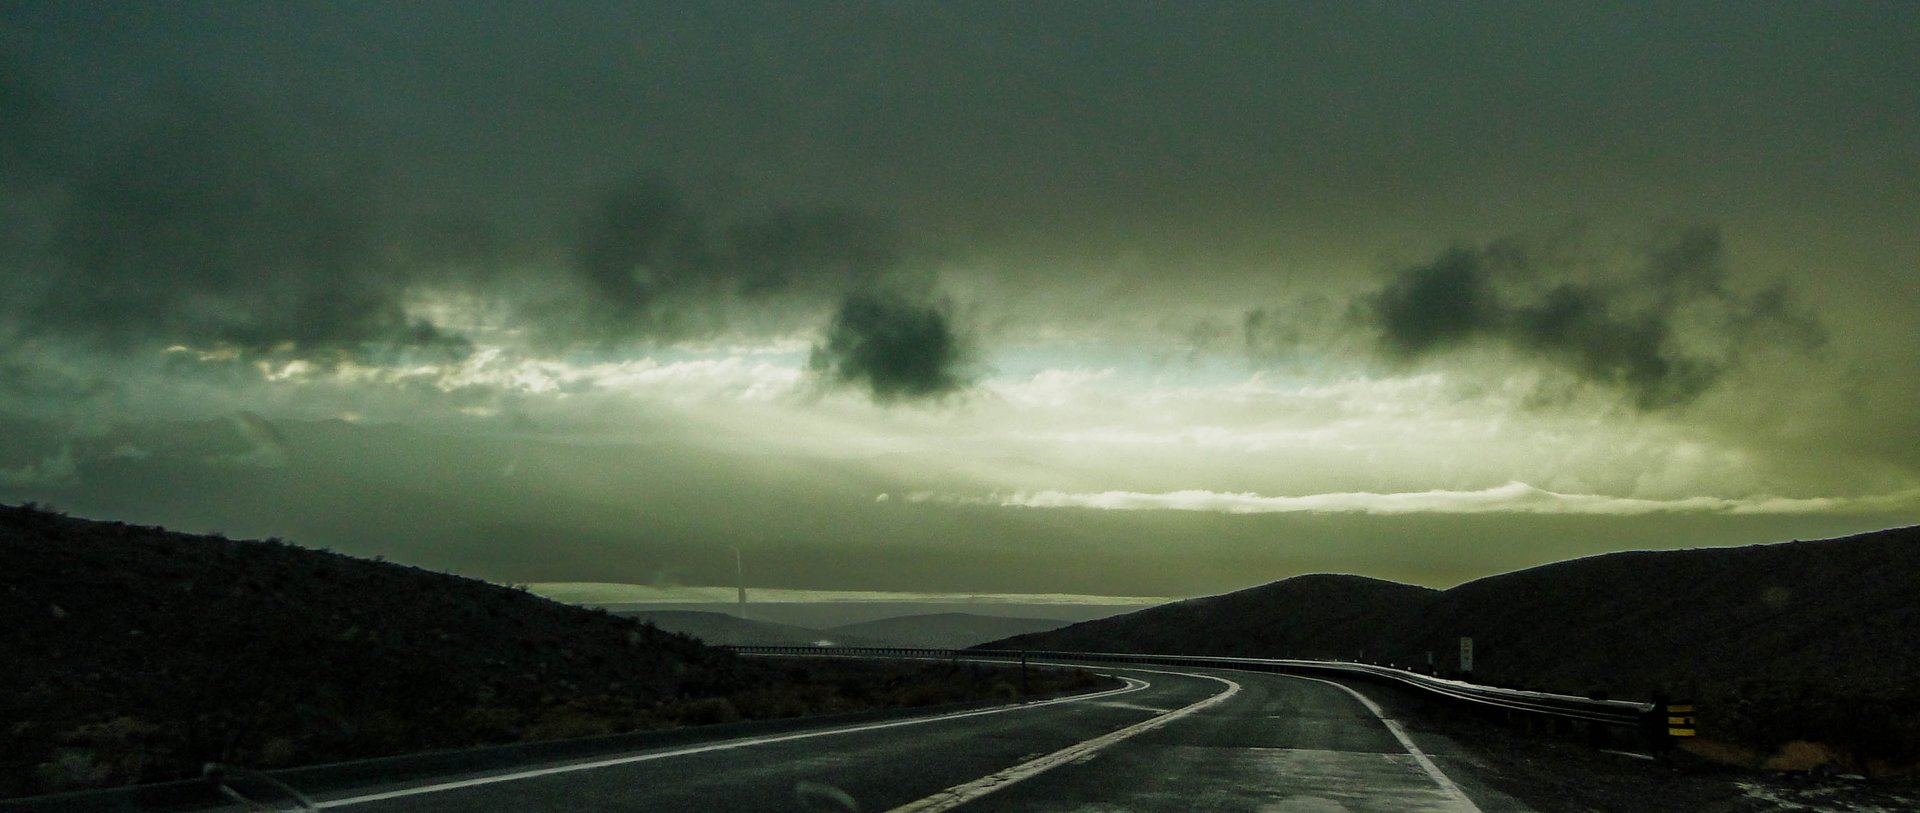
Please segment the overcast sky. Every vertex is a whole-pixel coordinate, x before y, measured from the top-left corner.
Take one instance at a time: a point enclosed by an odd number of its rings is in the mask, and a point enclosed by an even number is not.
[[[729,584],[738,546],[758,584],[796,589],[1179,596],[1224,591],[1309,571],[1353,572],[1437,586],[1602,550],[1738,544],[1847,533],[1920,521],[1920,26],[1920,4],[1888,3],[427,3],[138,3],[0,2],[0,500],[49,502],[76,514],[295,541],[506,581]]]

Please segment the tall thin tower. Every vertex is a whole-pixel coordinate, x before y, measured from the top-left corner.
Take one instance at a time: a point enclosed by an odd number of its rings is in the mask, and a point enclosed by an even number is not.
[[[741,550],[736,546],[729,546],[735,554],[736,568],[738,617],[744,620],[748,618],[747,607],[747,591],[744,576],[744,570]]]

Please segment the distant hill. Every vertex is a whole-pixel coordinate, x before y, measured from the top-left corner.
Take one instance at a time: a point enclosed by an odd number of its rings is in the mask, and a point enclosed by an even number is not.
[[[1351,576],[1312,575],[991,643],[991,647],[1351,659],[1424,667],[1430,651],[1443,672],[1456,665],[1459,637],[1475,640],[1475,681],[1643,700],[1660,693],[1701,700],[1706,721],[1755,740],[1817,735],[1820,727],[1875,728],[1890,750],[1920,751],[1920,526],[1834,539],[1728,548],[1616,553],[1566,561],[1476,580],[1442,591]]]
[[[1371,645],[1374,654],[1385,652],[1384,639],[1399,628],[1402,619],[1417,615],[1440,591],[1359,576],[1313,574],[1223,595],[1175,602],[1121,616],[1080,623],[1050,631],[1021,635],[989,644],[994,647],[1065,649],[1083,651],[1151,652],[1263,657],[1281,656],[1353,659]]]
[[[722,612],[671,610],[640,610],[636,611],[617,611],[613,614],[642,621],[663,630],[693,637],[709,645],[813,645],[825,642],[842,646],[880,646],[895,645],[887,641],[753,619],[743,619]]]
[[[987,616],[962,613],[940,613],[900,616],[821,629],[737,617],[724,611],[650,610],[614,610],[613,614],[642,621],[666,631],[687,635],[710,645],[808,645],[823,644],[857,647],[963,648],[1017,634],[1058,628],[1068,622],[1059,620]]]
[[[868,639],[892,642],[896,645],[929,648],[963,648],[1016,635],[1056,629],[1068,623],[1060,620],[988,616],[965,613],[935,613],[895,617],[835,627],[828,631],[836,641]]]

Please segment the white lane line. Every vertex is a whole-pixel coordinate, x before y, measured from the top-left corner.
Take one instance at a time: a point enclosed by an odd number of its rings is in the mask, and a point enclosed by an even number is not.
[[[1603,753],[1611,754],[1643,760],[1652,761],[1656,760],[1655,756],[1647,754],[1608,749],[1598,749]]]
[[[1129,668],[1128,671],[1140,671],[1211,679],[1227,685],[1227,690],[1203,700],[1095,738],[1090,739],[961,785],[957,785],[922,799],[893,808],[886,813],[936,813],[948,810],[1064,764],[1089,758],[1095,753],[1119,742],[1228,700],[1241,690],[1240,684],[1228,679],[1210,675]]]
[[[1425,752],[1416,745],[1396,721],[1386,717],[1382,709],[1370,699],[1350,687],[1330,680],[1296,675],[1284,675],[1288,677],[1324,683],[1339,688],[1354,697],[1382,722],[1428,776],[1434,780],[1446,794],[1455,800],[1461,813],[1484,813],[1466,794],[1463,790],[1441,771]]]
[[[984,709],[902,720],[822,730],[730,740],[670,750],[534,769],[524,770],[317,802],[315,807],[325,809],[351,806],[372,802],[478,786],[650,761],[692,754],[730,750],[810,738],[932,723],[987,715],[1064,703],[1090,701],[1138,691],[1151,685],[1145,681],[1118,676],[1128,684],[1124,687],[1101,692],[1022,704],[1011,704]]]

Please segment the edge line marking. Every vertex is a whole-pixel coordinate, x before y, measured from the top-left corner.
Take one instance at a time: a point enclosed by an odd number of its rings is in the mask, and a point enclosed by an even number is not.
[[[1439,785],[1443,792],[1457,801],[1463,813],[1484,813],[1465,793],[1461,788],[1442,772],[1426,753],[1417,746],[1397,722],[1387,717],[1382,709],[1374,702],[1351,687],[1326,679],[1296,675],[1281,675],[1287,677],[1323,683],[1339,688],[1356,699],[1384,724],[1427,775]]]
[[[796,740],[953,720],[1072,702],[1081,702],[1135,692],[1151,686],[1148,682],[1116,675],[1128,684],[1121,688],[1030,703],[1012,704],[961,712],[838,728],[722,741],[662,751],[503,773],[316,802],[315,807],[321,809],[345,807],[372,802],[478,786],[636,763],[692,754],[729,750]]]

